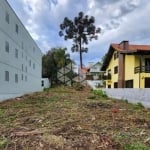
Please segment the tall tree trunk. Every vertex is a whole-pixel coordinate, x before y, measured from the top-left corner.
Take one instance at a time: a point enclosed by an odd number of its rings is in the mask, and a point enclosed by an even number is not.
[[[80,53],[80,68],[82,69],[83,66],[82,61],[82,55],[81,42],[81,37],[80,40],[79,44],[80,48],[80,51],[79,49]]]

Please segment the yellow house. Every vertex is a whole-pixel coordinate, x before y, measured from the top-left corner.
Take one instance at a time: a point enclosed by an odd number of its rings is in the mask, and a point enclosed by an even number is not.
[[[127,41],[123,41],[119,44],[111,44],[105,58],[102,66],[102,70],[105,71],[106,71],[106,88],[150,88],[150,45],[137,45],[129,44],[129,42]]]

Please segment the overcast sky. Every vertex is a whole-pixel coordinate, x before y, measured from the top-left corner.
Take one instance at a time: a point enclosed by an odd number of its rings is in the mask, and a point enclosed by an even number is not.
[[[50,49],[54,47],[67,47],[68,52],[73,60],[79,65],[79,53],[71,53],[70,48],[73,41],[66,41],[61,37],[59,37],[58,33],[60,29],[59,26],[62,22],[65,16],[71,19],[78,15],[78,12],[83,11],[87,15],[94,16],[96,21],[95,25],[102,28],[102,32],[99,35],[98,40],[93,41],[88,45],[89,49],[88,53],[84,53],[83,58],[83,63],[85,66],[89,62],[96,62],[101,60],[101,59],[108,50],[110,43],[119,43],[123,40],[129,40],[130,43],[135,44],[150,44],[150,2],[147,0],[7,0],[16,13],[40,48],[43,53],[46,53]]]

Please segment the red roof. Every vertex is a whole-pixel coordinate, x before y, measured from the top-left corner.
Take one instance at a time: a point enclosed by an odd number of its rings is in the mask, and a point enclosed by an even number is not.
[[[136,51],[150,51],[150,45],[134,45],[130,44],[129,43],[128,48],[127,50]],[[111,44],[112,47],[118,51],[122,51],[123,49],[120,48],[120,44]]]
[[[89,72],[89,68],[87,67],[81,67],[83,68],[79,68],[79,72],[85,74]]]

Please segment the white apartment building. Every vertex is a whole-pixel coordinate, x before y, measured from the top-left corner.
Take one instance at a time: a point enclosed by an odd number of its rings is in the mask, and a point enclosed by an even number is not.
[[[41,83],[41,72],[42,68],[41,64],[42,58],[42,53],[22,23],[8,3],[7,0],[0,0],[0,100],[2,100],[10,98],[19,96],[24,94],[42,90]]]

